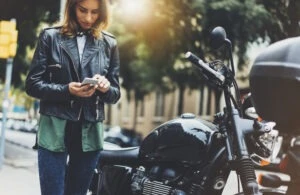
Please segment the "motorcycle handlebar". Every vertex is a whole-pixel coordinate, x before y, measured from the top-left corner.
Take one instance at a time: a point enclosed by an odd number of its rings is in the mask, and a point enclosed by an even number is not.
[[[211,68],[210,66],[194,54],[192,52],[188,51],[185,55],[185,56],[188,60],[194,64],[199,68],[208,76],[212,76],[220,81],[221,84],[224,84],[225,80],[225,77],[220,73]]]

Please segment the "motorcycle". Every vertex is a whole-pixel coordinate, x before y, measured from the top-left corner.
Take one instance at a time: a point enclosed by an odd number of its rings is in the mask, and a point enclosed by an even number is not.
[[[222,194],[230,171],[235,170],[240,179],[242,190],[237,194],[256,195],[265,194],[258,186],[251,154],[256,154],[261,159],[270,156],[272,149],[267,147],[274,141],[273,137],[268,136],[276,123],[270,122],[263,123],[256,120],[244,119],[241,115],[241,105],[238,87],[234,77],[235,75],[234,66],[232,58],[231,43],[226,37],[226,31],[221,27],[216,27],[211,34],[213,47],[218,48],[225,45],[226,51],[230,52],[230,60],[228,65],[219,60],[206,63],[190,52],[185,53],[186,59],[194,64],[208,81],[223,90],[225,99],[225,106],[223,111],[215,115],[213,123],[201,119],[190,113],[183,113],[180,117],[164,123],[154,129],[142,142],[140,147],[122,148],[118,150],[102,150],[96,173],[91,186],[92,194],[101,195],[197,195],[215,195]],[[232,92],[231,87],[234,87],[236,94],[236,100]]]
[[[250,72],[250,88],[253,104],[259,116],[267,120],[274,120],[277,124],[276,128],[279,129],[280,134],[283,138],[283,142],[281,147],[282,155],[279,163],[272,167],[271,171],[277,173],[264,173],[259,176],[259,182],[261,186],[268,187],[272,194],[281,194],[296,195],[300,194],[300,136],[300,120],[298,119],[300,112],[299,97],[300,99],[300,82],[299,78],[300,72],[300,61],[299,57],[300,37],[295,37],[279,41],[270,45],[261,53],[256,58]],[[278,176],[278,173],[283,173],[288,175],[291,179],[284,179]],[[281,190],[281,186],[287,186],[287,190]]]

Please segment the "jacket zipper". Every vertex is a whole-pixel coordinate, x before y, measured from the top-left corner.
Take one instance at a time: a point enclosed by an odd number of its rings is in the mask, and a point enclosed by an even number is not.
[[[99,116],[99,105],[98,107],[99,103],[99,98],[100,100],[99,96],[97,96],[96,101],[96,120],[98,120]]]
[[[49,73],[49,79],[51,83],[52,81],[52,72]]]
[[[81,105],[78,117],[78,120],[80,120],[80,118],[82,110],[82,105]]]
[[[73,108],[74,100],[71,100],[70,103],[71,108]]]
[[[64,51],[67,53],[71,60],[73,68],[74,68],[78,81],[80,81],[78,73],[76,68],[74,64],[75,64],[71,56],[68,52],[64,47],[62,44],[60,44]],[[82,104],[79,111],[78,119],[77,117],[78,121],[79,120],[81,115],[82,109]]]
[[[56,67],[61,69],[62,67],[63,66],[59,64],[56,64],[52,65],[48,65],[48,67]]]

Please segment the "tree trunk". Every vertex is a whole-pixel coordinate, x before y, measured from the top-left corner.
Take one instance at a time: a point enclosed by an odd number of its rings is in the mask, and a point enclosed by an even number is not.
[[[133,125],[132,129],[135,130],[136,130],[137,122],[137,116],[138,118],[137,113],[138,104],[138,100],[135,96],[134,105],[134,111],[133,115],[134,113],[133,118]]]
[[[201,84],[200,89],[200,101],[199,114],[201,117],[204,113],[203,112],[204,100],[203,102],[204,96],[204,84]]]
[[[214,90],[215,96],[215,104],[216,102],[215,113],[216,113],[220,112],[221,108],[220,109],[221,101],[220,103],[221,99],[222,91],[218,89],[216,89]]]
[[[177,115],[179,116],[183,113],[183,109],[184,95],[185,87],[183,86],[179,86],[179,95],[178,110]]]

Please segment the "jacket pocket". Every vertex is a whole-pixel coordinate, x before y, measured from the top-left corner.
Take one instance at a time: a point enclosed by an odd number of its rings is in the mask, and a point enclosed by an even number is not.
[[[62,65],[58,64],[50,64],[52,65],[48,65],[47,67],[49,79],[50,82],[57,82],[60,77],[61,79],[62,74],[61,76],[62,72],[61,74]]]

